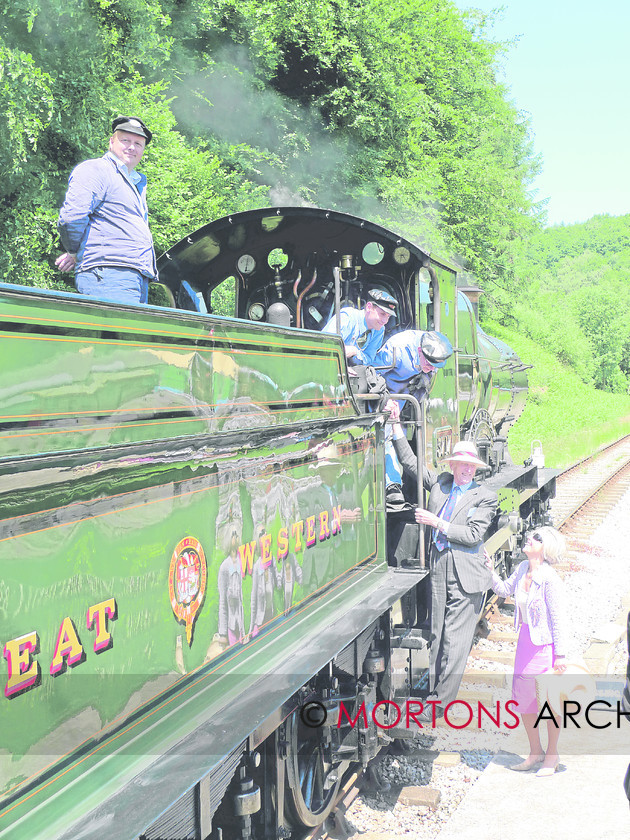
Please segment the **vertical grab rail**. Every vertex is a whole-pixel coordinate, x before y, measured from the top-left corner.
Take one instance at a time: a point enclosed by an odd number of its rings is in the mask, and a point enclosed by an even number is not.
[[[333,268],[335,304],[335,316],[336,332],[339,336],[341,333],[340,320],[341,300],[340,277],[340,270],[338,266],[334,266]]]
[[[417,470],[416,497],[418,506],[425,509],[425,495],[423,478],[424,474],[426,443],[426,433],[424,403],[420,403],[412,394],[397,394],[392,398],[408,400],[414,409],[415,419],[412,423],[416,431],[416,448]],[[425,546],[425,524],[418,524],[419,532],[419,557],[421,569],[426,569]]]
[[[415,418],[412,423],[416,431],[416,458],[417,467],[416,498],[419,506],[425,508],[424,474],[426,443],[426,430],[424,404],[419,402],[412,394],[389,395],[391,399],[408,400],[413,407]],[[425,525],[419,522],[419,557],[421,569],[426,569],[425,546]],[[354,394],[354,398],[367,399],[380,399],[381,395],[365,393],[367,394]]]

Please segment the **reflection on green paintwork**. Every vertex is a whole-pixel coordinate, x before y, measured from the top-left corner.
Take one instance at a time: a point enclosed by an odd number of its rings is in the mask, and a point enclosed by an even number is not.
[[[42,303],[41,296],[12,294],[0,297],[3,322],[13,325],[2,334],[3,356],[12,362],[4,366],[0,389],[0,457],[112,445],[299,422],[319,417],[352,415],[337,346],[333,341],[304,333],[287,346],[283,336],[271,336],[268,331],[218,318],[183,317],[172,322],[154,312],[141,319],[135,312],[74,304],[68,319],[68,305],[57,298]]]
[[[303,332],[264,331],[223,319],[186,316],[164,319],[155,311],[96,306],[79,299],[8,291],[0,297],[7,325],[1,339],[9,363],[0,377],[4,421],[0,438],[0,529],[0,620],[3,742],[0,752],[0,790],[10,802],[29,778],[60,758],[128,726],[133,714],[220,657],[240,655],[262,639],[273,640],[291,610],[371,557],[384,561],[376,534],[382,530],[382,499],[375,496],[382,484],[381,420],[373,415],[359,418],[345,386],[339,341]]]

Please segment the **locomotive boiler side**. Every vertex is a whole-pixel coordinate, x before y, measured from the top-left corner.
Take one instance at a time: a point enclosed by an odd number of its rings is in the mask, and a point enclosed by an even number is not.
[[[464,292],[458,289],[458,377],[460,414],[459,418],[462,436],[473,441],[493,472],[510,461],[507,445],[508,431],[524,410],[528,389],[527,371],[528,367],[507,344],[487,334],[477,322],[476,315],[470,300]]]

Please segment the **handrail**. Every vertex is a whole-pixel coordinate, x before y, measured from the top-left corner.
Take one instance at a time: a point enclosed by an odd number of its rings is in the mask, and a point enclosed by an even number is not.
[[[424,484],[423,480],[424,472],[424,459],[426,447],[426,436],[424,403],[420,403],[417,398],[410,394],[397,394],[394,398],[408,400],[414,409],[415,418],[412,422],[416,430],[417,490],[416,496],[419,506],[424,509],[425,507]],[[421,570],[426,568],[425,549],[425,535],[424,524],[419,524],[419,557]]]
[[[393,399],[408,400],[413,407],[416,420],[411,421],[416,429],[416,436],[417,444],[416,448],[417,470],[416,496],[418,505],[424,509],[426,505],[425,501],[423,477],[424,473],[424,458],[426,447],[426,436],[424,403],[420,403],[417,398],[410,394],[389,395]],[[426,569],[425,548],[425,535],[424,524],[419,523],[419,557],[421,569]],[[354,394],[354,398],[375,400],[382,398],[382,394]]]

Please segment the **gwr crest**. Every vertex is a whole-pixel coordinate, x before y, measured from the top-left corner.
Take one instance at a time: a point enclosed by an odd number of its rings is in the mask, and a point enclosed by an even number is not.
[[[198,611],[204,600],[207,583],[207,566],[203,549],[199,541],[192,537],[186,537],[179,542],[175,548],[171,560],[169,572],[169,593],[172,609],[178,620],[186,625],[186,635],[189,646],[191,645],[193,625]]]

